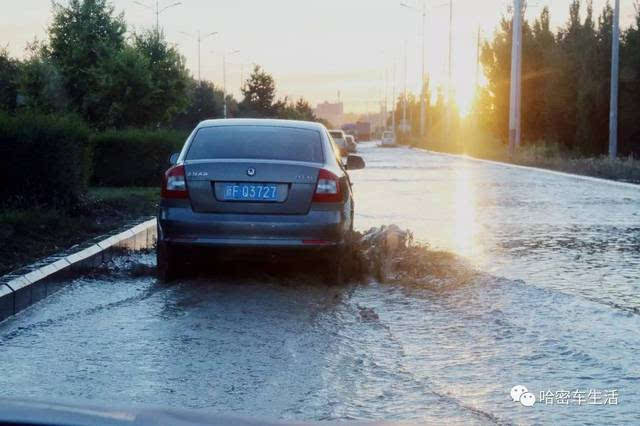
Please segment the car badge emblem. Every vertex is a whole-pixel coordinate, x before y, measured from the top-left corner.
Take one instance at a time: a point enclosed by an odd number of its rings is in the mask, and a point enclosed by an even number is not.
[[[256,174],[256,170],[253,168],[251,167],[247,169],[247,175],[250,176],[254,176]]]

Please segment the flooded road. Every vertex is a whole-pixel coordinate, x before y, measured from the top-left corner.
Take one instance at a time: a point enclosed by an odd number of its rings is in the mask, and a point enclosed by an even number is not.
[[[0,395],[208,409],[213,412],[283,419],[310,420],[382,419],[455,424],[585,424],[638,424],[640,418],[640,188],[598,182],[405,149],[383,149],[368,145],[360,147],[368,168],[352,173],[356,198],[356,228],[361,229],[394,223],[413,232],[416,240],[430,245],[436,260],[438,249],[461,256],[420,281],[361,282],[332,288],[308,274],[273,275],[236,266],[224,276],[206,274],[166,285],[152,278],[153,255],[139,255],[113,266],[111,271],[82,279],[0,325]],[[509,393],[514,385],[525,385],[538,401],[530,408],[511,400]],[[571,395],[563,405],[565,391]]]

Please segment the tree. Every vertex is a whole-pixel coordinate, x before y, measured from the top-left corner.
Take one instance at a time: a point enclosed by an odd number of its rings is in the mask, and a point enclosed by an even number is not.
[[[578,61],[578,66],[576,102],[576,125],[575,144],[577,149],[584,153],[595,154],[599,153],[600,149],[598,141],[598,130],[600,123],[598,123],[598,109],[597,100],[599,88],[601,81],[609,81],[608,77],[601,74],[598,66],[599,58],[599,49],[591,0],[587,4],[587,11],[585,20],[582,25],[577,46],[582,54],[576,57]]]
[[[15,110],[16,106],[17,92],[18,66],[15,60],[9,57],[8,51],[5,49],[0,49],[0,110],[11,111]]]
[[[308,102],[302,98],[299,98],[295,105],[295,109],[299,116],[301,120],[310,121],[317,121],[317,118],[314,113],[313,110]]]
[[[52,62],[45,44],[36,40],[27,46],[28,57],[19,64],[18,88],[21,96],[21,107],[34,111],[48,113],[66,113],[69,108],[69,102],[64,85],[64,80],[58,67]]]
[[[623,42],[621,46],[620,89],[620,152],[627,154],[632,153],[640,157],[640,108],[639,104],[640,96],[640,2],[636,2],[636,6],[635,25],[623,33]]]
[[[580,17],[581,2],[577,0],[572,0],[569,10],[569,17],[564,27],[560,29],[557,37],[558,43],[558,48],[555,61],[558,71],[554,76],[553,82],[556,94],[552,108],[555,116],[554,125],[559,142],[569,149],[575,149],[578,124],[577,106],[578,90],[578,79],[581,74],[580,56],[582,55],[581,48],[582,25]]]
[[[555,138],[551,125],[553,118],[549,112],[549,103],[553,96],[553,87],[551,83],[552,77],[555,71],[553,67],[553,57],[556,47],[555,38],[550,28],[549,8],[545,7],[542,11],[529,30],[525,32],[523,51],[523,66],[522,125],[522,133],[525,141],[533,143],[543,139],[551,140]]]
[[[481,50],[481,62],[486,76],[488,80],[488,92],[490,101],[493,106],[490,110],[492,113],[492,117],[486,119],[492,123],[493,131],[499,138],[505,142],[508,138],[509,108],[510,73],[512,36],[511,21],[503,17],[500,22],[499,28],[496,32],[492,41],[484,43]]]
[[[133,38],[133,47],[147,61],[152,92],[148,95],[150,101],[145,112],[147,118],[146,122],[157,124],[170,122],[173,117],[187,106],[188,99],[187,92],[190,80],[183,56],[174,48],[169,45],[163,33],[159,31],[154,30],[139,34],[135,34]]]
[[[106,0],[70,0],[67,6],[53,2],[54,12],[53,21],[49,29],[50,53],[53,62],[59,69],[64,80],[64,85],[73,108],[92,123],[100,118],[97,112],[100,108],[95,105],[103,100],[97,98],[93,90],[98,84],[97,78],[101,75],[97,70],[106,62],[112,61],[114,56],[125,47],[124,35],[126,31],[126,25],[122,14],[115,16],[113,6]]]
[[[299,98],[295,103],[289,101],[286,97],[282,100],[277,101],[274,105],[275,110],[278,118],[285,119],[307,121],[318,121],[318,120],[308,102],[302,98]]]
[[[246,81],[246,83],[242,89],[243,99],[238,106],[240,115],[244,117],[255,117],[259,118],[276,117],[279,109],[282,105],[274,105],[275,93],[275,83],[273,77],[261,69],[260,65],[255,65],[252,73]]]
[[[191,130],[201,121],[208,119],[219,118],[223,116],[223,91],[216,88],[212,82],[203,80],[199,83],[191,78],[187,94],[188,100],[187,107],[176,116],[173,123],[174,127]]]
[[[115,127],[120,128],[131,126],[137,126],[142,127],[158,121],[156,114],[157,109],[155,92],[151,75],[149,60],[133,47],[127,46],[114,55],[102,61],[99,67],[92,69],[91,75],[95,85],[89,100],[92,110],[95,115],[94,124],[101,128]]]

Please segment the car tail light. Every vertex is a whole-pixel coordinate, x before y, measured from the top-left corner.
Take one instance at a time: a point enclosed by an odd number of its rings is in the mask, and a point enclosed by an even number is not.
[[[162,190],[162,198],[184,199],[188,197],[184,167],[183,165],[175,165],[165,172],[164,180]]]
[[[315,193],[313,198],[313,202],[339,202],[343,201],[339,178],[335,175],[327,170],[321,169],[318,175],[318,179]]]

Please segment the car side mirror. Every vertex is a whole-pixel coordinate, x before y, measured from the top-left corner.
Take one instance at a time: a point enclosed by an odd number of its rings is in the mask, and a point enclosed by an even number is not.
[[[179,153],[174,153],[169,157],[169,161],[170,165],[176,165],[179,157]]]
[[[359,156],[355,155],[348,155],[347,159],[347,163],[346,166],[347,170],[355,170],[364,169],[365,167],[365,162],[363,158]]]

